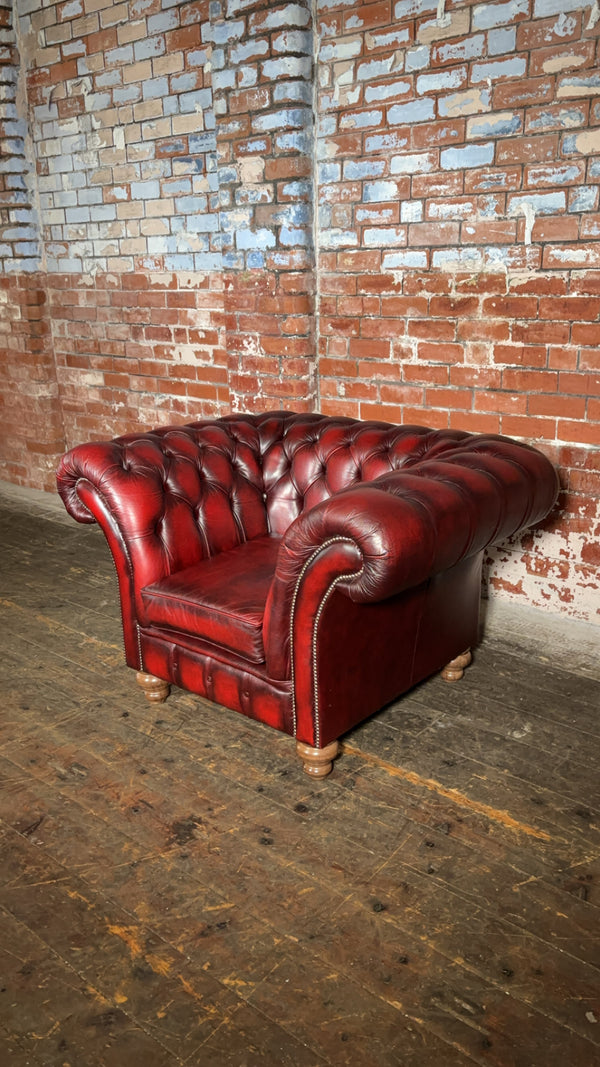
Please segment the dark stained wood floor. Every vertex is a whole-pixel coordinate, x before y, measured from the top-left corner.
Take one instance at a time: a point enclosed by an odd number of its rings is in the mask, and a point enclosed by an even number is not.
[[[330,779],[315,785],[303,774],[289,739],[180,691],[158,708],[146,703],[122,657],[114,571],[102,535],[13,492],[0,494],[3,683],[0,720],[0,1065],[41,1067],[393,1067],[593,1067],[600,1064],[600,801],[598,783],[600,668],[589,656],[521,645],[498,633],[485,639],[463,681],[452,686],[435,677],[352,733]]]

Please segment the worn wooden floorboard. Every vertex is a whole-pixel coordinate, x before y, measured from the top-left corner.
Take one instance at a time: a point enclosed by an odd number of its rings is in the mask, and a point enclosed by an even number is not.
[[[13,497],[0,510],[3,545],[0,614],[5,679],[0,731],[0,1063],[79,1067],[200,1066],[460,1067],[479,1063],[495,1067],[600,1066],[600,842],[597,774],[599,685],[588,665],[582,677],[565,664],[488,637],[462,682],[453,687],[433,678],[350,734],[332,778],[316,784],[301,773],[289,738],[175,689],[165,705],[149,706],[123,662],[114,570],[98,529],[72,527]]]

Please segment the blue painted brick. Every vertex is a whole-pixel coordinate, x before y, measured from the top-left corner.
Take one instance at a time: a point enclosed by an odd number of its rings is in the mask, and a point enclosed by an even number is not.
[[[388,120],[392,125],[405,124],[409,124],[428,121],[433,119],[435,114],[435,108],[434,101],[428,97],[424,99],[403,104],[394,105],[388,109]]]
[[[191,153],[200,153],[212,151],[216,151],[216,137],[214,133],[207,132],[196,134],[192,134],[189,138],[189,149]]]
[[[417,92],[421,94],[459,88],[466,82],[467,72],[465,67],[458,67],[451,70],[419,75],[416,82]]]
[[[311,149],[311,144],[309,136],[307,132],[303,131],[301,132],[280,134],[276,136],[275,140],[276,148],[283,152],[297,151],[302,154],[309,154]]]
[[[154,36],[141,39],[134,43],[134,53],[135,61],[139,61],[163,55],[166,51],[165,36]]]
[[[188,66],[204,66],[207,62],[208,58],[208,54],[206,50],[193,50],[188,53],[187,58]],[[213,69],[216,69],[213,55]],[[221,67],[225,64],[221,63]]]
[[[260,228],[254,231],[249,229],[238,229],[235,234],[236,245],[239,250],[260,249],[266,249],[275,246],[276,242],[275,234],[271,230],[264,228]]]
[[[262,38],[245,41],[240,43],[231,48],[229,56],[231,64],[236,65],[243,63],[250,59],[254,59],[269,53],[269,44],[267,40]]]
[[[516,194],[509,197],[508,204],[508,215],[512,217],[523,213],[523,206],[530,205],[536,214],[557,214],[563,212],[566,206],[566,200],[565,191],[557,192]]]
[[[527,61],[525,57],[521,56],[513,56],[506,59],[473,64],[471,73],[471,79],[473,83],[496,81],[500,78],[517,77],[524,77],[527,67]]]
[[[196,253],[194,256],[194,269],[197,271],[204,271],[208,272],[220,270],[222,266],[222,257],[220,253],[216,252],[207,252],[203,253]]]
[[[273,103],[299,102],[310,106],[312,102],[312,86],[305,81],[285,81],[287,82],[275,84],[273,88]]]
[[[391,253],[384,254],[382,261],[382,267],[383,271],[402,269],[427,268],[427,252],[418,250],[408,250],[406,251],[395,251]]]
[[[224,45],[242,38],[245,30],[245,24],[244,20],[225,22],[223,23],[211,24],[206,22],[202,24],[202,41],[211,41],[215,44],[220,45]]]
[[[516,27],[506,27],[490,30],[487,36],[488,44],[488,55],[505,55],[514,51],[516,47]]]
[[[313,39],[311,33],[299,30],[293,31],[288,30],[273,37],[272,42],[273,51],[280,53],[298,53],[307,55],[312,53]]]
[[[569,194],[569,211],[573,212],[588,211],[595,211],[597,207],[599,198],[599,190],[597,185],[595,186],[584,186],[571,190]]]
[[[468,123],[468,137],[479,138],[491,136],[503,136],[513,134],[521,131],[523,123],[521,116],[518,114],[501,114],[499,115],[491,115],[470,119]]]
[[[306,7],[296,3],[291,3],[281,8],[269,11],[267,14],[262,10],[258,16],[252,14],[249,18],[249,28],[251,32],[256,23],[257,18],[260,17],[261,23],[264,29],[269,30],[281,28],[306,26],[310,20],[310,12]]]
[[[361,180],[367,178],[373,178],[381,176],[384,172],[386,164],[384,160],[369,160],[361,161],[347,160],[344,164],[344,178],[347,180]]]
[[[212,75],[212,86],[214,90],[222,91],[235,88],[236,84],[236,76],[234,71],[230,70],[223,70],[221,71],[215,71]]]
[[[161,34],[173,29],[179,28],[179,14],[171,11],[151,15],[148,19],[147,26],[147,32],[148,36],[152,36],[156,34]]]
[[[158,199],[160,196],[160,185],[158,181],[151,181],[137,182],[133,181],[130,186],[132,199],[140,199],[144,200],[151,199]]]
[[[116,88],[113,92],[113,101],[117,104],[125,104],[139,101],[142,95],[140,87],[135,85],[130,85],[120,88]]]
[[[116,65],[132,63],[134,57],[133,48],[130,44],[109,50],[105,54],[105,64],[110,65],[114,64]]]
[[[209,109],[212,104],[212,94],[210,89],[201,89],[193,92],[185,93],[180,96],[180,108],[182,112],[187,113],[193,112],[199,110]]]
[[[175,93],[189,92],[195,90],[197,83],[197,75],[193,72],[187,72],[172,76],[171,81],[171,91]]]
[[[142,83],[143,99],[154,99],[167,96],[169,91],[168,79],[165,77],[159,77],[161,78],[149,79]]]
[[[175,271],[193,271],[195,267],[195,260],[193,254],[167,254],[164,258],[164,266],[166,270]]]
[[[291,197],[297,199],[309,199],[312,188],[310,181],[298,181],[292,181],[284,184],[281,189],[282,196]]]
[[[534,17],[538,18],[542,18],[554,15],[563,15],[570,11],[579,11],[586,7],[590,6],[589,2],[585,3],[581,0],[535,0],[534,7]]]
[[[300,78],[309,79],[312,68],[312,61],[309,57],[286,56],[282,58],[265,61],[262,65],[262,72],[264,77],[270,81],[280,78]]]
[[[366,182],[363,187],[363,202],[368,203],[395,200],[398,196],[398,187],[396,182],[392,181],[377,181],[372,183]]]
[[[441,151],[440,156],[440,163],[443,170],[454,170],[484,166],[491,164],[494,158],[494,143],[489,143],[481,145],[470,145],[458,148],[448,148]]]
[[[304,229],[287,227],[283,226],[280,232],[280,241],[283,246],[305,246],[310,244],[310,235],[308,231]]]
[[[394,9],[394,13],[397,20],[412,17],[417,17],[432,11],[437,11],[438,4],[437,0],[398,0]]]
[[[264,131],[282,129],[292,127],[302,127],[308,119],[308,114],[307,109],[299,108],[293,109],[285,109],[254,116],[252,122],[253,128],[260,131]]]
[[[508,25],[516,21],[519,15],[529,16],[530,10],[530,0],[507,0],[507,2],[494,4],[480,4],[473,9],[473,28],[485,30],[504,25]]]
[[[378,110],[373,110],[364,112],[346,112],[342,117],[340,121],[340,129],[346,129],[365,128],[371,126],[378,126],[382,123],[383,113]]]

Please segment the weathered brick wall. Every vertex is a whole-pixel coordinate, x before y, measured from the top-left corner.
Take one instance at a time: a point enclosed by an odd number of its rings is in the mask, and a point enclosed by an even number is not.
[[[20,18],[5,55],[5,123],[2,169],[13,208],[27,206],[30,216],[1,219],[23,227],[10,240],[22,240],[20,269],[13,244],[4,262],[0,332],[6,411],[19,391],[3,449],[4,475],[27,484],[49,485],[57,452],[78,440],[225,411],[283,406],[511,434],[539,444],[562,468],[562,507],[541,530],[489,557],[486,580],[499,593],[596,621],[600,523],[600,200],[600,7],[589,0],[376,0],[372,2],[231,0],[15,0]],[[34,411],[45,432],[19,429],[25,410]],[[0,14],[9,28],[9,0],[0,0]]]
[[[540,531],[490,558],[487,573],[489,584],[509,595],[524,594],[534,603],[597,619],[600,518],[600,271],[598,183],[600,176],[600,75],[598,55],[600,9],[580,0],[495,0],[485,3],[401,0],[368,3],[321,1],[319,5],[319,272],[320,331],[319,398],[322,411],[510,434],[538,443],[561,467],[564,490],[559,513]]]
[[[234,410],[267,409],[280,405],[302,410],[313,408],[316,397],[316,351],[314,331],[314,274],[312,180],[313,112],[313,46],[312,3],[308,0],[271,6],[246,0],[228,0],[207,31],[215,45],[212,58],[219,166],[220,222],[223,256],[231,402]]]

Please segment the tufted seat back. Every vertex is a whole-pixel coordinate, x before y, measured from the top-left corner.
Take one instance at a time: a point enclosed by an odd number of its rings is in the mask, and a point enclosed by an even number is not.
[[[316,415],[295,416],[291,425],[281,419],[281,434],[276,438],[270,425],[268,435],[261,434],[263,482],[270,530],[282,536],[300,513],[315,506],[341,490],[376,478],[454,447],[470,435],[461,431],[436,431],[421,427],[399,426],[373,422],[361,422],[348,418],[335,418]]]

